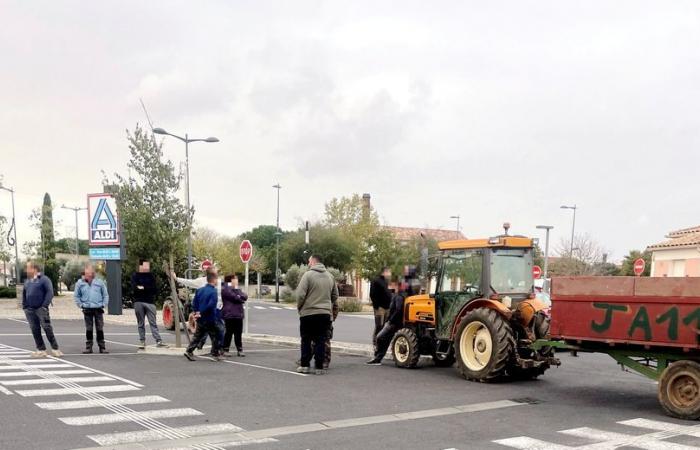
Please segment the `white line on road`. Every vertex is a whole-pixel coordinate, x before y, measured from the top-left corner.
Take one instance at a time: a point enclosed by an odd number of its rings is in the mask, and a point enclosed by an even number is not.
[[[133,421],[135,414],[140,418],[172,418],[194,416],[200,416],[204,414],[197,410],[190,408],[176,408],[170,409],[140,411],[136,414],[126,413],[105,414],[59,418],[59,420],[68,425],[78,426],[108,424]]]
[[[14,365],[15,363],[30,364],[43,364],[51,360],[47,357],[39,358],[17,359],[10,359],[8,357],[4,357],[9,359],[1,360],[0,358],[0,364],[9,364]]]
[[[9,390],[1,386],[0,387],[0,392],[6,395],[13,395],[13,393]]]
[[[85,374],[89,374],[94,373],[88,370],[80,369],[76,369],[72,370],[45,370],[36,373],[34,372],[21,371],[15,372],[0,372],[0,378],[9,377],[43,376],[43,374],[58,375],[70,375]]]
[[[64,363],[55,363],[44,360],[44,364],[35,364],[30,367],[33,369],[56,368],[67,368],[74,367],[70,364]],[[22,368],[26,366],[12,365],[4,366],[0,365],[0,371],[7,370],[16,370]]]
[[[84,400],[70,401],[46,402],[34,403],[40,408],[50,410],[56,410],[79,409],[101,407],[113,405],[133,405],[140,404],[165,403],[171,401],[161,396],[134,396],[132,397],[127,397]]]
[[[266,309],[265,307],[259,306],[254,306],[255,309],[262,310]]]
[[[33,336],[29,331],[25,333],[0,333],[0,337],[26,336]],[[113,336],[138,336],[137,333],[113,332],[109,332],[108,335]],[[55,336],[85,336],[85,333],[54,333]],[[162,332],[161,334],[166,334]],[[173,333],[166,333],[171,334]]]
[[[279,310],[283,309],[281,307],[271,306],[268,308],[275,310]]]
[[[122,392],[127,391],[140,390],[136,387],[131,385],[109,385],[107,386],[75,387],[65,388],[46,389],[28,390],[19,390],[15,392],[24,397],[51,396],[68,395],[72,395],[84,393]]]
[[[96,376],[92,377],[71,377],[51,379],[46,379],[42,378],[40,379],[18,380],[12,380],[6,381],[0,380],[0,384],[6,386],[28,385],[47,384],[53,384],[65,382],[74,382],[79,383],[86,382],[113,381],[112,377],[100,376]]]
[[[25,320],[11,318],[7,318],[7,320],[8,320],[21,323],[27,324],[29,323]]]
[[[88,435],[87,437],[102,446],[110,446],[147,441],[153,441],[168,437],[158,430],[146,430],[148,431],[125,432],[95,435]],[[199,436],[212,434],[231,433],[241,432],[241,428],[231,424],[225,423],[220,424],[212,424],[182,427],[173,429],[179,432],[192,436]]]
[[[636,419],[618,422],[620,424],[635,427],[646,428],[659,431],[665,431],[675,433],[680,433],[695,437],[700,437],[700,425],[692,425],[692,426],[669,423],[665,422],[638,418],[640,419]]]
[[[239,362],[227,360],[223,360],[220,362],[231,364],[244,366],[262,369],[277,372],[291,374],[293,375],[306,377],[308,375],[295,372],[287,370],[274,368]],[[199,356],[200,358],[207,359],[214,361],[211,357]]]

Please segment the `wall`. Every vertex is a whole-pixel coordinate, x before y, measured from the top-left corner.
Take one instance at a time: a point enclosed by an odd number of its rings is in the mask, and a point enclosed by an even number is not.
[[[654,250],[652,254],[652,258],[651,277],[681,277],[685,276],[696,277],[700,277],[700,248],[680,248],[676,249],[670,249]]]

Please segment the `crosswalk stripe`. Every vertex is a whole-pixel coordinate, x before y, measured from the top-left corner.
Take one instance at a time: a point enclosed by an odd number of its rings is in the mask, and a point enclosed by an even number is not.
[[[89,370],[79,369],[74,369],[70,370],[45,370],[38,372],[37,371],[31,372],[24,371],[12,372],[0,372],[0,378],[9,377],[34,376],[41,376],[45,374],[52,375],[67,375],[88,374],[92,374],[93,372]]]
[[[28,353],[24,352],[19,353],[18,351],[18,353],[14,353],[8,354],[6,353],[0,354],[0,358],[1,357],[7,358],[11,360],[24,359],[28,358],[30,356]],[[33,361],[37,359],[31,359]]]
[[[521,436],[523,437],[519,437],[497,440],[492,442],[502,445],[523,450],[572,450],[573,447],[555,444],[537,439]]]
[[[105,386],[79,387],[48,389],[26,390],[19,390],[15,391],[18,395],[25,397],[50,396],[67,395],[73,395],[87,393],[118,392],[138,390],[140,389],[131,385],[109,385]]]
[[[292,307],[286,307],[283,309],[290,310],[296,310],[296,308]]]
[[[275,310],[281,310],[282,308],[274,306],[270,306],[269,308]]]
[[[8,380],[0,381],[0,384],[6,386],[32,385],[45,384],[52,384],[66,382],[74,382],[78,383],[87,382],[112,381],[112,378],[103,376],[95,376],[93,377],[72,377],[49,379],[38,379],[16,380]]]
[[[0,364],[4,364],[2,363],[9,364],[13,363],[30,364],[42,364],[48,362],[46,361],[51,361],[50,359],[42,358],[29,358],[27,359],[11,359],[3,361],[4,360],[0,360]],[[24,356],[21,358],[25,358]]]
[[[75,367],[69,364],[61,363],[46,363],[44,364],[40,364],[32,365],[30,369],[58,368],[70,368]],[[17,370],[23,368],[23,366],[16,365],[10,366],[4,366],[0,365],[0,371],[5,370]]]
[[[156,440],[169,439],[170,435],[162,431],[156,430],[148,430],[144,431],[122,432],[106,434],[92,435],[86,436],[101,446],[110,446],[131,443]],[[187,435],[191,437],[204,435],[243,431],[240,427],[227,423],[220,424],[212,424],[171,428],[175,431]]]
[[[172,418],[194,416],[200,416],[204,414],[197,410],[190,408],[175,408],[173,409],[168,409],[144,411],[140,411],[133,413],[123,413],[105,414],[59,418],[59,420],[68,425],[78,426],[108,424],[123,422],[129,422],[133,420],[136,415],[139,418]]]
[[[238,440],[220,443],[215,444],[215,447],[210,444],[207,446],[211,448],[222,449],[233,447],[239,447],[243,446],[260,444],[273,443],[280,442],[276,439],[272,438],[263,438],[257,439],[243,438]],[[183,447],[169,447],[168,450],[191,450],[194,448],[191,446],[187,446]],[[206,446],[201,448],[207,448]]]
[[[52,410],[85,409],[85,408],[102,407],[109,405],[134,405],[139,404],[162,403],[170,402],[170,400],[160,396],[134,396],[132,397],[110,398],[106,399],[94,400],[61,401],[57,402],[45,402],[35,403],[35,405],[43,409]]]
[[[254,306],[255,309],[263,310],[267,308],[260,306]]]

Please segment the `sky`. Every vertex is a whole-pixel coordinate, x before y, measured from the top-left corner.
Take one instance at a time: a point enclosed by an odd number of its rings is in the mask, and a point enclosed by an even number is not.
[[[276,182],[281,184],[281,226],[293,230],[301,221],[321,219],[325,203],[333,197],[369,193],[383,223],[395,226],[455,228],[454,215],[460,215],[462,232],[469,238],[499,234],[502,222],[510,221],[514,233],[544,238],[535,225],[553,225],[552,246],[571,233],[571,212],[559,206],[577,204],[576,233],[587,233],[618,261],[629,251],[658,242],[671,230],[700,224],[700,151],[700,3],[691,1],[394,1],[254,1],[0,1],[0,171],[4,185],[15,188],[20,243],[37,237],[26,220],[32,209],[40,206],[45,192],[49,192],[55,205],[85,206],[87,193],[101,192],[102,171],[125,173],[128,156],[126,131],[148,123],[139,100],[144,101],[154,126],[192,137],[218,136],[220,143],[195,143],[190,146],[191,194],[196,223],[231,236],[276,219]],[[74,236],[74,212],[57,209],[54,215],[60,236]],[[184,163],[184,143],[165,137],[164,154],[178,165]],[[9,194],[0,190],[0,215],[11,215]],[[81,212],[79,235],[86,237],[87,217]]]

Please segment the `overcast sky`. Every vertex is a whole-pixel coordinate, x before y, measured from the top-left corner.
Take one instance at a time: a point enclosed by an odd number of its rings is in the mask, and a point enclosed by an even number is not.
[[[462,215],[462,231],[471,238],[497,234],[503,221],[511,221],[514,232],[537,236],[536,224],[554,224],[554,241],[570,233],[572,212],[558,209],[561,204],[578,204],[577,231],[592,235],[618,260],[631,248],[641,248],[660,240],[671,229],[700,225],[700,138],[700,2],[588,1],[326,2],[138,1],[0,1],[0,171],[6,185],[15,187],[21,242],[36,238],[28,228],[27,217],[49,191],[55,204],[84,205],[88,193],[101,191],[101,172],[125,171],[128,154],[125,131],[146,120],[138,99],[143,98],[155,126],[193,137],[218,136],[220,143],[191,145],[191,191],[197,223],[231,235],[275,219],[275,182],[282,183],[281,224],[290,230],[302,220],[321,218],[324,203],[333,197],[368,192],[383,222],[390,225],[454,228],[450,215]],[[73,212],[57,209],[58,234],[73,236]],[[168,137],[163,150],[176,164],[184,160],[184,144]],[[0,214],[10,215],[10,196],[0,191]],[[84,214],[80,223],[81,237],[86,235]]]

